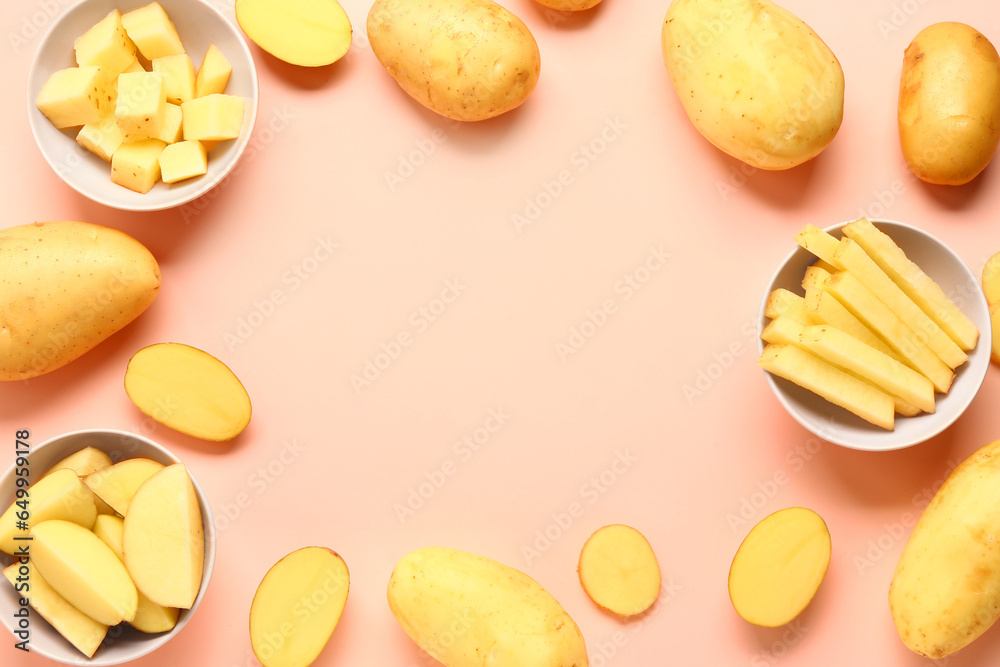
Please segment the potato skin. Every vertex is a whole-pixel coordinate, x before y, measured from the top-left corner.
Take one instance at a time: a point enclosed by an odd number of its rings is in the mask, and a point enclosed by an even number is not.
[[[789,169],[813,158],[829,145],[839,130],[843,118],[844,76],[838,59],[817,34],[797,16],[767,0],[673,0],[662,25],[661,44],[664,63],[683,108],[697,130],[717,148],[754,167],[770,170]]]
[[[971,26],[955,22],[944,22],[928,26],[919,32],[904,52],[898,104],[898,125],[901,148],[905,160],[917,178],[933,184],[962,185],[974,179],[989,163],[1000,140],[1000,56],[987,38]]]
[[[933,498],[918,521],[899,559],[889,589],[890,611],[901,639],[912,651],[933,659],[943,658],[966,646],[988,629],[1000,615],[1000,440],[980,449],[955,468]]]
[[[556,600],[535,581],[520,571],[485,557],[458,550],[440,547],[428,547],[411,552],[398,561],[389,580],[387,595],[390,610],[402,628],[418,646],[447,667],[481,667],[485,665],[515,665],[519,667],[588,667],[588,658],[583,636],[578,627]]]
[[[367,17],[367,31],[372,50],[380,62],[406,93],[428,108],[452,120],[477,121],[494,117],[521,105],[535,88],[540,72],[540,55],[536,41],[526,25],[516,16],[491,0],[426,0],[416,3],[405,0],[376,0]]]
[[[157,296],[160,284],[160,268],[151,253],[135,239],[118,230],[83,222],[63,221],[34,223],[0,230],[0,381],[29,379],[59,368],[77,358],[128,324],[146,309]]]
[[[589,9],[599,4],[602,0],[535,0],[540,4],[549,8],[561,11],[581,11]]]

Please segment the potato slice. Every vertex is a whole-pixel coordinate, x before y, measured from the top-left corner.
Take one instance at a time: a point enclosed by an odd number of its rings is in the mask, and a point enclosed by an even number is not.
[[[840,241],[834,256],[842,266],[853,274],[867,287],[914,332],[919,339],[923,342],[952,369],[964,364],[969,358],[958,346],[913,300],[909,298],[867,254],[858,244],[848,237],[844,237]]]
[[[803,611],[814,597],[825,577],[831,559],[831,537],[824,520],[812,510],[800,507],[790,507],[778,511],[766,517],[753,527],[736,552],[729,573],[728,585],[731,602],[739,615],[750,623],[766,627],[777,627],[789,623]]]
[[[914,302],[925,312],[966,352],[975,348],[979,333],[975,325],[944,292],[942,288],[905,255],[904,251],[886,234],[864,217],[844,226],[844,234],[859,244],[865,251]]]
[[[105,452],[89,445],[69,455],[52,466],[44,473],[43,477],[47,476],[60,469],[68,468],[72,470],[81,478],[93,472],[109,467],[113,464],[109,455]]]
[[[235,0],[235,10],[237,22],[248,37],[262,49],[279,59],[294,65],[312,67],[328,65],[342,58],[349,50],[352,38],[352,27],[348,16],[337,0]]]
[[[760,367],[773,374],[796,384],[855,414],[873,424],[889,430],[894,429],[894,400],[890,395],[826,362],[812,354],[792,345],[773,345],[769,344],[762,353],[757,362]]]
[[[250,607],[249,622],[251,646],[257,658],[264,667],[305,667],[313,662],[325,646],[338,624],[347,601],[350,578],[347,565],[337,553],[327,548],[311,546],[299,549],[285,556],[268,570],[258,587]]]
[[[61,520],[51,520],[39,523],[31,529],[31,557],[41,575],[62,598],[99,623],[111,626],[135,618],[138,598],[136,588],[121,561],[108,546],[90,530],[72,522]]]
[[[193,604],[200,590],[204,565],[205,537],[200,506],[196,491],[184,464],[178,463],[167,466],[149,478],[137,491],[124,518],[122,538],[122,548],[125,565],[138,590],[152,601],[162,606],[189,609]]]
[[[135,616],[129,623],[132,627],[141,632],[148,633],[157,633],[170,631],[175,626],[179,616],[179,609],[171,607],[164,607],[149,600],[142,592],[138,590],[138,602]],[[93,527],[93,532],[112,549],[117,557],[124,561],[122,546],[122,538],[124,523],[123,518],[116,516],[99,516]]]
[[[125,373],[125,390],[129,397],[140,410],[162,424],[188,435],[210,441],[224,441],[236,437],[249,423],[252,409],[248,394],[234,373],[222,362],[204,351],[180,343],[159,343],[140,349],[130,360]]]
[[[626,525],[612,524],[600,528],[591,535],[582,548],[578,565],[578,574],[582,587],[590,599],[601,608],[622,616],[631,616],[642,613],[651,607],[657,599],[661,584],[661,575],[655,555],[648,541],[638,530]]]
[[[109,627],[94,620],[69,603],[52,588],[38,572],[34,564],[30,562],[23,564],[15,563],[3,569],[3,574],[17,590],[19,595],[28,598],[31,606],[62,636],[90,659],[104,640]],[[22,588],[27,583],[27,589]]]

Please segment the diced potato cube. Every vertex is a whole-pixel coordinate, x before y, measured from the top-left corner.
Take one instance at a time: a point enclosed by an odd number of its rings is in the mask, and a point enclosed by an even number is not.
[[[114,108],[116,94],[114,88],[114,76],[109,72],[100,66],[82,66],[55,71],[43,86],[36,99],[36,107],[59,129],[83,125],[97,122]]]
[[[182,103],[184,140],[224,140],[237,138],[241,130],[244,112],[244,101],[242,97],[224,94],[213,94]]]
[[[128,35],[133,41],[142,55],[150,61],[164,56],[184,54],[185,50],[176,28],[161,5],[157,1],[127,13],[122,16],[122,22]]]
[[[117,124],[114,113],[109,113],[98,122],[84,125],[79,132],[76,139],[80,145],[95,155],[107,162],[111,162],[112,155],[125,140]]]
[[[211,43],[197,72],[195,86],[195,97],[203,97],[207,95],[225,92],[232,70],[231,65],[218,47]]]
[[[167,99],[169,103],[180,104],[195,97],[195,80],[196,76],[194,64],[188,54],[181,54],[154,59],[151,64],[153,72],[161,72],[164,76]]]
[[[160,178],[159,156],[167,144],[157,139],[147,139],[140,141],[122,144],[112,157],[111,181],[141,194],[147,193],[156,183]]]
[[[125,31],[122,22],[122,15],[118,9],[114,9],[103,19],[76,40],[74,44],[77,65],[98,65],[115,74],[121,73],[136,60],[136,47]]]
[[[131,142],[160,136],[166,111],[166,90],[163,74],[151,72],[137,72],[119,75],[118,96],[115,112],[117,122],[127,142]]]
[[[167,102],[163,125],[160,133],[155,137],[163,141],[168,144],[172,144],[182,139],[182,115],[181,106]]]
[[[173,183],[207,173],[207,152],[202,144],[197,141],[181,141],[174,144],[168,145],[159,156],[162,180],[166,183]]]

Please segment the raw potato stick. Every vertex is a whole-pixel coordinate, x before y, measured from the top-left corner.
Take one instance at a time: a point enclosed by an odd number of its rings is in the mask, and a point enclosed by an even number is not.
[[[817,320],[819,324],[829,324],[838,328],[853,336],[862,342],[888,355],[898,359],[898,355],[845,307],[831,294],[820,288],[806,288],[805,311]]]
[[[827,265],[837,270],[843,269],[834,257],[838,244],[837,238],[811,224],[805,226],[794,238],[797,244],[817,257]]]
[[[853,372],[890,394],[898,397],[924,411],[930,413],[935,411],[934,387],[930,380],[907,366],[829,325],[803,327],[799,339],[804,347],[818,356],[840,367]]]
[[[954,372],[929,349],[905,323],[904,323],[850,272],[842,271],[832,275],[825,283],[825,288],[862,321],[880,336],[903,357],[906,363],[929,378],[937,390],[943,393],[947,392],[954,378]]]
[[[811,353],[851,375],[892,395],[895,412],[905,416],[914,416],[920,413],[921,409],[905,400],[886,387],[880,385],[855,370],[850,363],[845,365],[839,361],[810,348],[803,339],[803,332],[819,325],[805,326],[784,316],[779,316],[768,324],[762,332],[761,337],[766,343],[780,345],[792,345]],[[930,387],[933,407],[933,388],[927,380],[927,387]],[[915,373],[912,369],[904,366],[909,371]]]
[[[894,401],[888,394],[840,370],[811,354],[792,345],[767,345],[757,362],[760,367],[773,374],[796,384],[851,412],[864,420],[890,431],[894,429]]]
[[[904,251],[888,236],[867,219],[863,218],[844,226],[844,234],[859,244],[865,251],[901,289],[955,341],[962,350],[969,351],[975,347],[979,333],[974,323],[950,300],[941,287],[906,256]]]
[[[844,268],[856,276],[867,287],[908,326],[912,329],[921,341],[926,345],[953,370],[967,361],[968,357],[950,337],[911,299],[902,290],[857,243],[848,237],[843,237],[834,256]]]
[[[805,325],[818,323],[805,310],[805,302],[803,297],[780,287],[772,292],[765,306],[765,316],[771,319],[785,315]]]

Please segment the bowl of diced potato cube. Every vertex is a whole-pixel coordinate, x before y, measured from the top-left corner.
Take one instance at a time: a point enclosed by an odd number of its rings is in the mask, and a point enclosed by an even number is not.
[[[82,0],[58,16],[40,42],[29,72],[27,94],[30,127],[43,156],[62,181],[92,200],[117,209],[141,211],[160,210],[180,206],[204,194],[230,175],[251,139],[258,103],[258,81],[252,56],[237,27],[217,9],[199,0]]]
[[[167,449],[142,436],[118,430],[80,430],[35,443],[28,432],[19,430],[11,467],[0,475],[0,616],[15,645],[59,663],[103,667],[131,662],[160,648],[178,634],[192,618],[206,594],[214,568],[217,534],[207,496],[186,465]]]
[[[990,313],[980,282],[960,256],[936,237],[914,226],[896,221],[860,219],[822,229],[808,223],[794,235],[795,248],[783,261],[766,287],[759,314],[760,335],[758,365],[764,369],[768,384],[789,414],[805,428],[825,440],[853,449],[883,451],[898,449],[924,442],[943,432],[964,413],[982,386],[990,361],[992,334]]]

